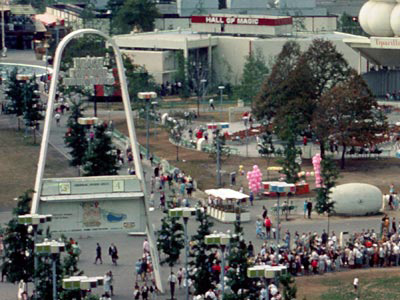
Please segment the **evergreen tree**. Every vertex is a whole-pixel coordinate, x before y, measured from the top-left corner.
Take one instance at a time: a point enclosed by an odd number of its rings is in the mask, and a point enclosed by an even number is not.
[[[246,244],[243,237],[243,229],[240,222],[240,217],[237,217],[235,224],[235,235],[231,238],[230,249],[228,257],[228,264],[229,268],[227,272],[227,277],[228,279],[227,284],[230,288],[232,292],[230,293],[226,293],[222,296],[224,300],[239,300],[256,299],[254,294],[252,293],[251,288],[253,285],[251,279],[247,277],[247,270],[249,266],[248,259],[248,254]],[[238,209],[238,214],[240,214],[240,208],[236,208]]]
[[[56,257],[56,274],[58,299],[62,300],[77,299],[81,299],[81,293],[80,289],[74,290],[62,290],[62,279],[71,276],[79,276],[84,273],[78,269],[77,264],[79,257],[79,253],[73,251],[71,242],[64,236],[62,236],[62,240],[65,244],[65,252]],[[52,264],[52,258],[46,254],[41,254],[39,257],[39,263],[37,275],[38,277],[38,285],[37,292],[39,299],[49,300],[53,299]]]
[[[210,275],[209,271],[212,265],[213,259],[214,256],[209,251],[217,246],[205,245],[205,236],[211,234],[211,230],[213,223],[209,221],[209,219],[206,212],[199,209],[196,213],[196,220],[200,223],[196,233],[192,238],[193,244],[192,251],[190,255],[193,259],[189,264],[193,270],[190,277],[193,281],[194,293],[196,295],[204,295],[209,289],[213,287],[212,281],[213,279]]]
[[[24,108],[23,117],[25,121],[25,125],[27,128],[29,127],[33,128],[34,144],[36,143],[36,130],[39,124],[38,122],[43,119],[41,112],[40,97],[37,93],[38,89],[38,85],[35,81],[34,75],[30,80],[22,85],[22,95],[24,104]]]
[[[70,165],[73,166],[78,167],[78,172],[79,174],[80,167],[83,163],[84,156],[86,151],[88,147],[88,143],[86,135],[86,130],[85,126],[79,124],[78,119],[83,116],[82,112],[83,110],[82,106],[83,104],[81,101],[77,102],[73,101],[71,107],[71,114],[68,119],[67,123],[68,129],[64,137],[64,141],[67,147],[72,148],[69,152],[72,158],[70,161]]]
[[[165,254],[166,257],[162,260],[161,259],[161,264],[167,263],[172,270],[173,267],[179,259],[180,253],[184,246],[184,240],[183,225],[177,221],[180,219],[176,217],[171,217],[168,215],[168,211],[166,211],[166,215],[162,220],[162,224],[159,233],[157,242],[157,246],[158,250]]]
[[[2,260],[2,269],[8,281],[15,283],[21,280],[27,282],[32,280],[34,271],[33,256],[33,251],[34,243],[32,235],[28,232],[28,226],[18,223],[18,216],[30,213],[30,205],[32,198],[32,191],[28,190],[21,196],[18,199],[17,207],[13,209],[13,218],[8,223],[5,229],[3,244],[4,242],[4,254]]]
[[[20,130],[20,117],[23,115],[24,105],[23,97],[22,92],[22,86],[20,82],[17,78],[18,72],[16,67],[9,75],[8,77],[6,93],[7,97],[12,101],[13,110],[18,119],[18,130]]]
[[[113,146],[111,138],[108,132],[106,132],[106,127],[104,124],[100,124],[95,127],[94,139],[90,140],[87,150],[83,159],[83,164],[84,176],[92,176],[113,175],[117,175],[119,169],[117,156],[115,152],[115,147]]]
[[[265,58],[261,51],[254,51],[256,52],[246,56],[246,60],[243,68],[243,72],[241,80],[239,85],[237,88],[237,97],[250,102],[252,106],[255,99],[260,90],[264,80],[268,76],[269,70]]]
[[[335,202],[330,199],[331,189],[336,186],[336,181],[339,176],[339,171],[336,163],[331,157],[325,156],[321,163],[321,171],[322,185],[320,188],[316,188],[317,193],[316,200],[315,210],[320,214],[327,213],[328,219],[328,227],[327,232],[329,232],[329,220],[330,214],[334,213],[334,206]]]
[[[280,276],[279,281],[282,284],[283,288],[283,300],[294,300],[296,299],[297,289],[295,282],[295,279],[289,274],[285,275]]]
[[[291,183],[296,183],[298,180],[298,174],[301,168],[299,164],[298,164],[296,160],[297,156],[301,154],[301,150],[296,148],[297,133],[292,129],[295,128],[293,120],[291,116],[287,116],[286,119],[287,126],[285,130],[281,130],[280,137],[285,141],[283,154],[283,158],[278,160],[283,168],[282,173],[286,175],[286,182]]]

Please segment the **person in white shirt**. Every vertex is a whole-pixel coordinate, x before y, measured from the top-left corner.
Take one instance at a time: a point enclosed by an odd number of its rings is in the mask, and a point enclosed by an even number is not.
[[[175,274],[173,273],[175,272],[171,272],[171,273],[168,278],[168,281],[170,284],[171,300],[173,300],[174,299],[175,287],[176,284],[178,279],[177,278]]]
[[[208,299],[212,300],[216,300],[217,298],[213,290],[211,289],[210,289],[206,292],[205,297],[205,299],[210,300]]]
[[[359,280],[356,276],[353,281],[354,291],[357,293],[358,290]]]

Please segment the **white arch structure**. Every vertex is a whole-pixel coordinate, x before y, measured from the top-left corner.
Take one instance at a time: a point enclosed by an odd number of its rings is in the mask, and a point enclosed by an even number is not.
[[[53,69],[48,99],[45,119],[39,157],[37,172],[35,182],[31,213],[38,213],[42,185],[46,159],[48,147],[52,116],[57,88],[58,79],[60,72],[60,68],[62,55],[65,48],[71,40],[85,34],[92,34],[101,36],[112,46],[116,61],[123,103],[126,116],[130,143],[132,148],[132,152],[135,166],[136,174],[141,183],[145,199],[146,221],[147,235],[152,248],[155,249],[154,236],[153,230],[147,215],[148,210],[146,185],[142,166],[140,158],[140,154],[134,125],[132,112],[122,57],[119,49],[115,42],[108,36],[99,30],[91,29],[81,29],[70,33],[64,37],[57,47],[54,60]],[[160,274],[158,254],[151,251],[152,258],[156,282],[158,289],[163,292]]]

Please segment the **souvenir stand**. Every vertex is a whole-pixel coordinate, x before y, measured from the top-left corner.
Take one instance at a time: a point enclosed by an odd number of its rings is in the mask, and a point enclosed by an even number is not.
[[[250,196],[231,189],[226,189],[222,188],[220,189],[213,189],[205,190],[205,192],[208,196],[207,210],[207,214],[212,217],[222,222],[227,223],[232,223],[236,221],[236,216],[237,212],[240,212],[240,218],[241,222],[246,222],[250,221],[250,212],[245,209],[241,203],[246,202],[249,197]]]

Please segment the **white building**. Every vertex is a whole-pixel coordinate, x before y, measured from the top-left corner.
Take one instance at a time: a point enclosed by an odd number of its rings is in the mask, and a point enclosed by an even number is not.
[[[321,38],[330,40],[344,56],[350,65],[361,72],[366,70],[366,60],[361,58],[358,52],[354,50],[343,42],[344,39],[354,37],[348,34],[334,32],[304,33],[292,34],[293,23],[290,17],[281,17],[238,15],[212,15],[208,16],[192,16],[192,29],[168,31],[158,31],[147,33],[136,33],[114,36],[115,41],[122,51],[132,57],[136,64],[143,65],[155,78],[158,83],[173,82],[177,66],[176,51],[182,51],[185,58],[197,51],[204,55],[209,68],[213,70],[216,77],[211,80],[223,83],[229,82],[235,84],[240,80],[247,55],[260,51],[267,60],[279,54],[284,43],[289,40],[296,40],[303,50],[307,49],[313,39]],[[327,20],[321,19],[321,24],[337,23],[328,18]],[[316,21],[313,26],[320,26]]]

